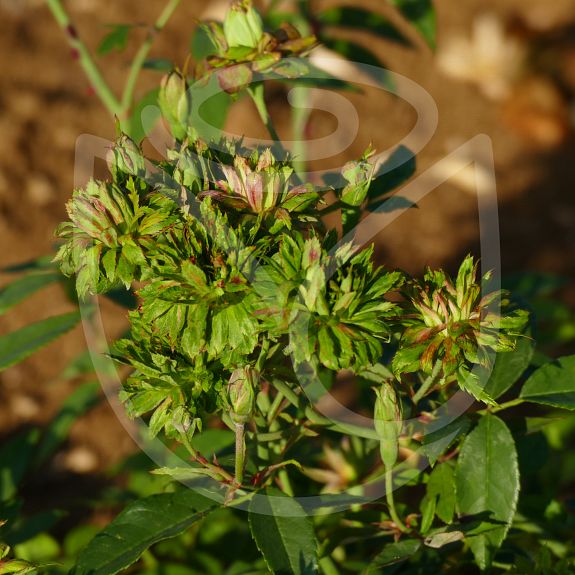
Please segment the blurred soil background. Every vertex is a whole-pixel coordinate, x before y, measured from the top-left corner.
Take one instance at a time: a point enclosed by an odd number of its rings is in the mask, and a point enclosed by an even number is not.
[[[429,91],[439,108],[439,126],[430,143],[417,155],[418,175],[477,134],[487,134],[493,142],[500,216],[502,272],[535,271],[557,274],[568,279],[568,285],[554,296],[574,307],[575,243],[575,0],[436,0],[439,45],[435,54],[380,0],[353,0],[353,4],[391,15],[414,45],[406,47],[362,33],[340,33],[374,49],[387,67],[415,81]],[[92,90],[43,0],[0,0],[0,269],[49,253],[54,245],[53,228],[66,217],[64,205],[73,190],[75,140],[83,133],[114,139],[114,124]],[[426,265],[454,268],[467,252],[479,253],[478,206],[473,172],[465,171],[443,185],[377,235],[377,256],[385,264],[419,274]],[[7,437],[17,429],[49,420],[77,383],[59,376],[67,363],[86,347],[81,327],[27,361],[0,374],[0,437]],[[59,476],[81,478],[74,489],[90,493],[95,476],[137,448],[105,401],[74,425],[68,443],[47,472],[53,479],[52,498],[70,498],[69,483],[58,481]],[[360,155],[371,142],[380,151],[396,144],[410,131],[417,117],[409,104],[385,92],[369,88],[363,93],[346,95],[359,113],[359,130],[347,150],[314,167],[337,166]],[[121,0],[76,0],[66,3],[82,38],[94,50],[111,23],[152,23],[164,5],[162,1]],[[218,9],[217,3],[197,0],[184,0],[175,16],[157,40],[151,55],[183,64],[189,51],[190,38],[198,17]],[[12,313],[0,317],[0,334],[72,308],[58,286],[40,292]],[[240,101],[232,111],[226,127],[231,133],[267,137],[249,101]],[[128,51],[98,60],[112,86],[122,86],[132,52],[146,32],[143,28],[134,32]],[[281,136],[290,138],[286,93],[276,89],[269,105]],[[326,112],[314,112],[307,130],[312,139],[332,134],[338,121]],[[109,335],[118,335],[123,330],[123,311],[107,303],[102,307]],[[159,72],[145,71],[138,89],[141,95],[159,82]],[[315,2],[314,9],[337,3]],[[11,277],[0,274],[0,286]]]

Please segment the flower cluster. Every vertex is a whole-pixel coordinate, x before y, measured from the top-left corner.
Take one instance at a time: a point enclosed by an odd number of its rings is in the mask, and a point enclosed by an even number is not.
[[[131,337],[116,343],[113,357],[136,368],[124,386],[122,396],[132,416],[153,412],[150,426],[153,434],[162,429],[169,435],[194,432],[207,414],[228,409],[229,379],[240,370],[252,369],[259,360],[262,378],[291,367],[290,355],[296,366],[304,361],[331,370],[346,368],[358,370],[377,362],[391,333],[390,319],[398,314],[396,306],[385,299],[388,292],[399,288],[403,275],[373,268],[371,249],[358,252],[351,244],[336,245],[336,237],[323,231],[318,211],[319,193],[310,185],[296,181],[291,163],[277,161],[269,149],[248,152],[236,142],[222,142],[211,148],[199,139],[174,146],[165,162],[152,163],[144,160],[139,148],[123,136],[111,153],[111,182],[92,182],[76,192],[68,205],[70,220],[59,228],[58,235],[65,241],[57,255],[65,274],[77,274],[78,295],[103,292],[120,283],[128,287],[139,281],[138,309],[130,313]],[[251,386],[256,388],[257,378],[251,378]]]
[[[308,67],[304,60],[295,59],[307,54],[318,43],[314,36],[303,37],[295,27],[288,23],[283,23],[279,29],[270,33],[265,31],[261,17],[253,7],[251,0],[235,0],[227,14],[223,24],[213,22],[202,25],[217,52],[200,64],[197,74],[198,78],[216,73],[221,88],[230,93],[235,93],[251,83],[255,74],[272,72],[280,78],[295,78],[308,71]]]
[[[297,391],[302,372],[331,378],[341,369],[360,374],[372,370],[380,384],[392,377],[384,364],[389,361],[396,377],[415,372],[441,377],[443,383],[454,381],[481,401],[491,401],[472,374],[472,365],[486,365],[490,353],[511,350],[527,319],[523,311],[511,311],[505,299],[500,310],[492,309],[502,296],[499,291],[484,297],[476,280],[477,265],[467,257],[454,282],[442,271],[428,271],[422,281],[408,280],[403,273],[374,266],[373,247],[361,247],[339,239],[336,230],[327,231],[322,220],[323,193],[298,178],[289,157],[278,161],[271,148],[248,150],[238,141],[205,142],[194,131],[187,80],[177,71],[164,78],[159,97],[160,108],[176,139],[163,161],[146,160],[139,146],[123,135],[109,153],[110,181],[93,181],[75,193],[67,206],[70,221],[61,225],[57,235],[64,241],[56,257],[65,275],[75,275],[79,297],[104,292],[119,285],[137,289],[138,308],[130,313],[131,336],[116,343],[113,357],[135,368],[121,394],[132,416],[151,414],[150,429],[186,439],[213,413],[230,416],[227,421],[247,423],[260,408],[256,400],[264,382],[280,380]],[[302,39],[289,26],[273,36],[263,31],[260,17],[245,0],[234,3],[222,27],[213,24],[209,28],[220,53],[208,61],[215,69],[232,61],[249,65],[249,72],[279,66],[284,55],[308,50],[314,39]],[[373,183],[375,172],[370,148],[358,161],[347,163],[333,181],[344,186],[335,191],[345,236],[360,219],[362,207],[382,193]],[[397,454],[399,400],[391,386],[377,391],[377,430],[385,465],[391,467]]]

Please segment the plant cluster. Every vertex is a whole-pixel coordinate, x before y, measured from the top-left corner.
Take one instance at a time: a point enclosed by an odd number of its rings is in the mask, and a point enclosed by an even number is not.
[[[204,24],[212,48],[192,75],[173,69],[162,80],[156,101],[174,139],[163,160],[146,158],[137,139],[122,133],[108,155],[110,177],[75,190],[67,208],[69,219],[56,230],[61,243],[55,261],[64,275],[73,279],[80,303],[98,294],[133,296],[129,334],[112,345],[111,358],[132,368],[119,393],[129,415],[145,419],[150,431],[187,460],[188,466],[155,468],[147,488],[131,490],[136,498],[72,560],[75,575],[112,575],[138,562],[148,572],[165,575],[226,574],[459,573],[476,569],[530,574],[573,573],[573,546],[562,541],[573,524],[564,502],[546,498],[544,510],[519,500],[520,489],[528,489],[539,470],[529,466],[529,454],[544,443],[540,420],[522,412],[505,422],[502,415],[523,404],[541,404],[547,409],[573,409],[575,357],[552,360],[534,349],[533,320],[508,291],[492,288],[490,272],[479,277],[477,260],[466,256],[455,275],[428,268],[422,279],[377,265],[373,246],[358,246],[352,231],[394,186],[413,175],[412,159],[378,178],[372,149],[315,185],[301,178],[298,162],[283,150],[266,107],[263,79],[294,80],[311,69],[304,56],[318,43],[310,28],[294,26],[304,19],[321,39],[329,37],[322,25],[353,20],[354,9],[331,10],[315,22],[303,2],[297,16],[278,23],[273,12],[262,17],[248,0],[235,0],[223,23]],[[250,95],[275,142],[272,147],[247,148],[241,141],[207,138],[196,126],[195,97],[214,77],[226,93]],[[43,462],[70,428],[70,413],[80,415],[95,401],[94,386],[81,388],[67,403],[43,439],[25,437],[10,444],[4,456],[38,447]],[[1,368],[16,362],[79,321],[77,312],[25,327],[0,352]],[[16,528],[0,531],[12,546],[38,522],[18,521],[17,491],[25,466],[16,473],[0,475],[0,520],[7,513]],[[62,279],[45,261],[0,295],[0,313],[43,286]],[[414,9],[427,3],[394,1],[420,31],[429,33],[430,17]],[[8,547],[0,545],[0,573],[30,571],[34,556],[6,561]],[[349,405],[360,417],[339,417],[332,398],[351,390]],[[327,227],[325,215],[338,212],[337,226]],[[243,555],[228,562],[224,546]],[[568,432],[555,431],[557,446]],[[27,454],[32,470],[41,464]]]

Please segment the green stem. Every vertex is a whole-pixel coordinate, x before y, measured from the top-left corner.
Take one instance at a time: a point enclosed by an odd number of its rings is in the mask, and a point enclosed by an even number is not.
[[[525,400],[521,398],[516,398],[516,399],[485,409],[481,410],[477,412],[478,414],[495,413],[523,404]]]
[[[267,421],[270,432],[266,435],[272,436],[276,433],[280,433],[279,440],[283,439],[283,434],[286,432],[276,431],[279,426],[275,418],[281,406],[282,402],[285,398],[282,392],[278,390],[276,396],[270,406],[267,413]],[[278,472],[278,476],[283,492],[290,496],[294,497],[294,492],[286,469],[280,469]],[[281,453],[280,445],[276,444],[271,446],[272,451],[277,455]],[[261,442],[261,437],[258,438]]]
[[[149,31],[146,39],[140,47],[133,60],[129,71],[122,97],[121,108],[124,115],[127,113],[132,104],[135,87],[139,76],[150,51],[156,36],[165,26],[182,0],[170,0],[156,21],[152,29]]]
[[[379,439],[377,434],[373,428],[359,426],[343,422],[335,422],[320,415],[312,409],[308,407],[305,411],[306,417],[314,424],[324,426],[329,429],[336,432],[348,435],[351,435],[368,439]]]
[[[323,556],[319,561],[319,565],[324,575],[339,575],[340,573],[336,565],[332,559],[328,556]]]
[[[270,407],[267,415],[267,419],[268,425],[272,423],[276,417],[280,409],[282,403],[285,398],[282,393],[278,391]]]
[[[64,30],[69,44],[78,54],[80,64],[97,95],[111,115],[118,116],[121,120],[125,118],[132,104],[135,87],[141,71],[149,53],[156,35],[164,28],[178,6],[182,0],[170,0],[156,21],[152,29],[134,57],[131,65],[123,92],[121,101],[114,95],[101,73],[88,49],[79,36],[69,16],[60,0],[47,0],[47,4],[59,26]]]
[[[205,458],[201,457],[197,450],[193,447],[187,435],[184,433],[180,435],[181,441],[188,451],[194,460],[198,461],[202,466],[219,474],[227,480],[231,482],[232,478],[231,475],[222,468],[218,466],[212,464],[206,461]]]
[[[414,404],[417,404],[427,393],[430,389],[436,382],[438,376],[441,370],[442,364],[441,360],[437,360],[430,375],[421,386],[418,390],[413,397]]]
[[[408,531],[406,527],[399,517],[396,510],[393,495],[393,474],[392,469],[386,469],[385,474],[386,498],[388,504],[390,515],[393,521],[400,531],[404,532]]]
[[[275,129],[268,111],[264,96],[264,87],[263,83],[257,83],[247,88],[247,90],[254,103],[262,121],[275,143],[274,147],[280,156],[284,155],[284,151],[282,145],[281,145],[279,136]]]
[[[243,477],[245,453],[245,448],[244,435],[245,427],[243,423],[235,423],[235,483],[241,485],[243,481]]]
[[[267,360],[267,355],[269,350],[270,344],[270,339],[264,339],[261,345],[260,353],[256,362],[255,367],[256,370],[261,373],[263,369],[265,361]]]
[[[286,469],[280,469],[278,472],[278,478],[282,487],[282,491],[287,495],[294,498],[294,493],[288,473]]]
[[[292,405],[299,408],[303,408],[302,402],[297,393],[290,388],[287,384],[280,380],[274,378],[271,382],[278,392],[282,394]]]
[[[78,34],[60,0],[47,0],[48,6],[57,22],[65,33],[69,44],[77,53],[79,58],[79,62],[82,67],[92,86],[98,96],[111,115],[120,115],[122,112],[122,106],[107,84],[84,43],[79,37]]]
[[[305,171],[306,165],[306,153],[305,128],[308,122],[310,116],[309,101],[310,90],[303,87],[299,87],[295,89],[293,106],[291,118],[293,139],[292,154],[294,158],[293,164],[297,174],[300,175]]]
[[[294,406],[304,411],[306,416],[312,424],[324,426],[331,430],[341,433],[353,435],[369,439],[379,439],[374,429],[370,428],[342,422],[335,422],[319,414],[310,406],[305,406],[305,401],[294,391],[286,384],[280,380],[274,379],[272,382],[273,386]]]

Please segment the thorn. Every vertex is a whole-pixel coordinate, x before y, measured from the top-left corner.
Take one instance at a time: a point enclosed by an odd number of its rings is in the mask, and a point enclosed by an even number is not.
[[[78,39],[78,35],[77,30],[72,24],[68,24],[66,27],[66,33],[68,37],[75,40]]]

